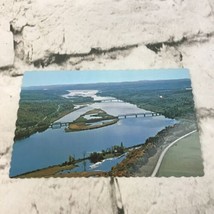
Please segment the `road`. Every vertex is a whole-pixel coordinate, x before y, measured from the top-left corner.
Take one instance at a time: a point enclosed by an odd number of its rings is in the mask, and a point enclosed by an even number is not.
[[[164,157],[166,153],[169,149],[171,147],[177,142],[182,139],[196,132],[198,130],[193,130],[195,131],[192,131],[186,134],[172,142],[171,144],[167,146],[161,154],[155,167],[155,169],[154,169],[152,174],[151,177],[155,177],[160,167]]]
[[[58,104],[56,111],[51,114],[57,113],[60,109],[61,105],[61,104]],[[41,120],[44,121],[46,120],[48,116],[46,116]],[[35,125],[33,126],[39,126],[37,125],[41,122],[40,121]]]

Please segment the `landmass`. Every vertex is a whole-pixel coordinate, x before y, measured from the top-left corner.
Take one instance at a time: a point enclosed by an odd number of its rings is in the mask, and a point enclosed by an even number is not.
[[[175,140],[187,133],[196,129],[196,125],[188,121],[182,121],[172,126],[167,127],[161,131],[157,133],[156,137],[151,137],[146,140],[145,144],[138,148],[134,150],[129,152],[126,159],[125,159],[116,166],[112,168],[112,169],[109,173],[110,176],[120,176],[131,177],[129,176],[136,177],[140,177],[144,176],[147,177],[151,175],[155,167],[160,155],[165,148],[169,145]]]
[[[119,119],[118,118],[108,114],[104,111],[101,109],[94,109],[85,113],[78,118],[74,121],[70,123],[69,122],[68,128],[65,128],[66,131],[80,131],[94,129],[100,128],[102,127],[111,125],[117,123]]]
[[[92,102],[93,99],[89,97],[75,97],[75,99],[68,99],[62,96],[67,91],[61,90],[47,90],[41,89],[39,90],[22,90],[20,96],[20,100],[17,118],[16,125],[15,135],[14,140],[19,140],[28,137],[37,132],[42,132],[49,128],[49,127],[53,122],[70,113],[76,110],[76,106],[83,106]]]

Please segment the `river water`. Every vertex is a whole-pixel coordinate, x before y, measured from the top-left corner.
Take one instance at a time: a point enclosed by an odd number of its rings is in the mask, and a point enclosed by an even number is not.
[[[65,127],[57,129],[52,129],[50,128],[41,133],[36,133],[29,137],[15,142],[13,148],[12,160],[11,163],[10,176],[18,175],[27,172],[57,164],[60,164],[68,160],[69,154],[76,158],[83,158],[84,155],[88,155],[92,152],[98,152],[110,148],[115,145],[121,145],[121,141],[125,147],[128,147],[144,143],[147,138],[155,135],[167,126],[175,124],[175,120],[169,119],[163,116],[147,117],[139,116],[141,117],[132,117],[122,118],[115,124],[101,128],[76,132],[65,132]],[[135,105],[119,101],[107,102],[105,101],[100,103],[95,103],[79,109],[61,118],[56,122],[70,122],[78,118],[82,114],[94,108],[100,108],[111,115],[117,116],[121,114],[149,112],[142,109],[140,109]],[[94,165],[88,161],[86,163],[86,170],[98,170],[109,171],[111,167],[123,160],[124,157],[120,157],[102,161],[104,162]],[[83,170],[83,166],[81,165],[72,171],[79,171]]]

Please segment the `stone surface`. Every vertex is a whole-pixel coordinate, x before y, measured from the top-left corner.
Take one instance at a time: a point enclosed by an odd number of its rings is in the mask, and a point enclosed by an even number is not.
[[[65,55],[74,56],[87,54],[97,50],[103,51],[107,51],[113,48],[129,47],[130,45],[153,44],[163,42],[177,42],[185,40],[206,39],[206,36],[214,33],[212,9],[208,1],[177,1],[173,0],[165,1],[159,0],[152,2],[149,0],[120,1],[116,0],[88,1],[74,1],[64,0],[46,1],[34,0],[27,4],[22,1],[14,2],[14,11],[15,17],[11,22],[17,43],[18,49],[17,56],[24,58],[26,62],[31,63],[42,59],[47,64],[54,60],[54,55]]]
[[[214,160],[213,156],[214,146],[214,100],[213,96],[214,62],[214,2],[209,0],[188,1],[178,0],[159,0],[155,1],[143,0],[116,0],[112,1],[102,0],[80,0],[76,1],[62,0],[27,0],[5,1],[0,2],[1,36],[5,33],[4,38],[9,43],[14,40],[15,46],[15,61],[3,64],[13,64],[13,68],[4,68],[0,73],[0,180],[0,213],[104,213],[207,213],[213,214],[214,206],[214,187],[213,183],[214,169]],[[136,69],[185,67],[190,69],[201,134],[201,145],[203,154],[205,175],[199,178],[123,178],[113,179],[109,178],[49,179],[12,179],[8,178],[18,104],[22,77],[11,77],[21,75],[24,71],[38,69],[42,70],[63,69]],[[4,52],[5,48],[0,48],[2,52],[0,58],[6,61],[13,58],[13,52]],[[13,33],[13,39],[11,33],[10,28]]]
[[[11,31],[10,33],[10,27],[9,23],[5,20],[2,19],[2,21],[0,21],[0,48],[1,52],[0,57],[0,68],[5,67],[12,66],[14,62],[14,47],[13,42],[14,44],[13,35]]]

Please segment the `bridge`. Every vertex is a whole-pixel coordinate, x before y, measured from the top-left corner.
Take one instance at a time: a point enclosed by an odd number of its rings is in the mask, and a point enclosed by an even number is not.
[[[116,116],[118,119],[121,119],[125,118],[126,119],[128,117],[136,117],[134,118],[141,117],[148,117],[161,116],[161,114],[156,112],[147,112],[141,113],[142,112],[138,113],[133,113],[123,114]],[[59,129],[59,128],[68,126],[70,122],[54,122],[56,123],[53,123],[48,127],[54,129]]]
[[[161,116],[161,114],[157,112],[147,112],[143,113],[135,113],[123,114],[116,116],[120,119],[130,117],[136,117],[136,118],[141,116],[142,117],[148,117]]]
[[[51,123],[51,126],[50,124],[49,128],[56,129],[70,125],[69,124],[69,122],[54,122],[56,123]]]
[[[101,103],[110,102],[122,102],[124,101],[113,98],[111,99],[110,97],[109,99],[97,100],[97,102],[103,102]]]

